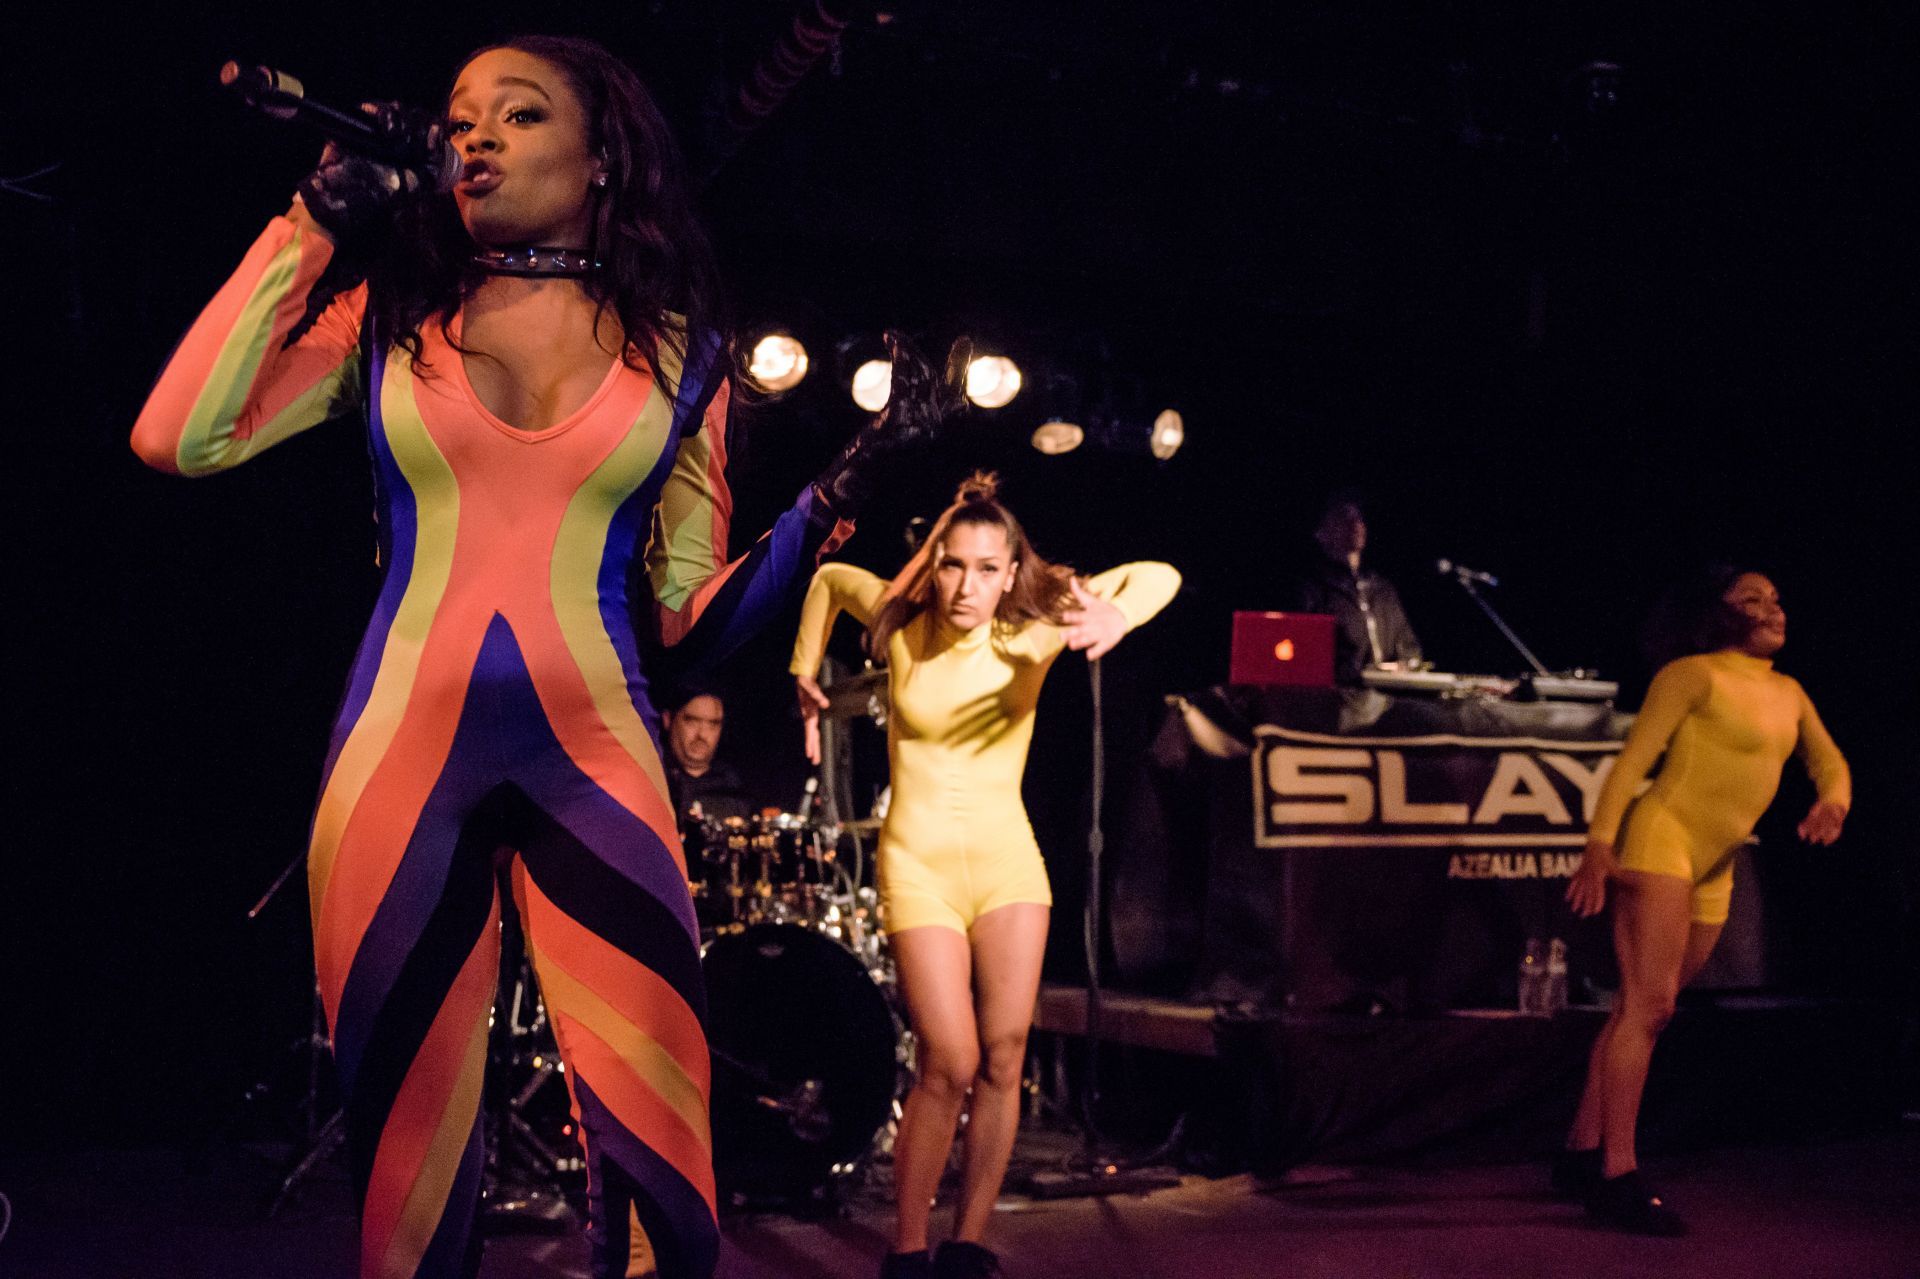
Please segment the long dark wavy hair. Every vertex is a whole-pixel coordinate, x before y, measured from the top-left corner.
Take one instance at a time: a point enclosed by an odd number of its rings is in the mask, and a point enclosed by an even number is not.
[[[1753,622],[1723,598],[1741,576],[1764,571],[1742,563],[1718,562],[1699,567],[1668,588],[1657,602],[1641,632],[1642,651],[1654,671],[1678,658],[1740,646],[1753,630]]]
[[[559,70],[586,110],[589,150],[604,157],[609,184],[597,194],[592,249],[604,266],[584,280],[590,297],[618,320],[626,338],[625,362],[637,368],[643,364],[664,383],[660,359],[663,349],[684,357],[690,333],[716,332],[725,337],[727,328],[712,246],[698,220],[682,157],[666,121],[638,75],[596,41],[574,37],[523,34],[476,50],[459,65],[495,49],[512,49],[540,58]],[[439,197],[403,203],[385,251],[369,264],[369,315],[381,337],[419,360],[423,326],[436,322],[450,342],[447,326],[484,275],[472,265],[473,245],[450,198]]]
[[[954,503],[939,516],[917,551],[891,582],[870,630],[872,653],[884,656],[890,636],[937,606],[935,586],[936,559],[951,529],[964,523],[1002,528],[1007,540],[1010,560],[1016,564],[1014,581],[996,604],[994,625],[1011,630],[1031,621],[1043,620],[1057,624],[1073,602],[1070,567],[1050,563],[1035,552],[1015,515],[997,499],[998,476],[977,471],[959,486]]]

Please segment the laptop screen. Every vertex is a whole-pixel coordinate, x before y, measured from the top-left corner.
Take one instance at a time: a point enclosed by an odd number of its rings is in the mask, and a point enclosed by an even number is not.
[[[1333,684],[1333,619],[1329,614],[1239,611],[1234,614],[1229,681],[1235,684],[1329,687]]]

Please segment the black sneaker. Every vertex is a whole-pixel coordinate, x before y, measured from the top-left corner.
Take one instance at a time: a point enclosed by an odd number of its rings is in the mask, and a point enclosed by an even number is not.
[[[959,1241],[947,1241],[939,1245],[934,1254],[932,1274],[933,1279],[992,1279],[1002,1273],[999,1259],[994,1252],[978,1244]]]
[[[1663,1237],[1678,1237],[1687,1234],[1686,1225],[1679,1215],[1648,1187],[1637,1169],[1598,1182],[1584,1200],[1588,1213],[1605,1224],[1630,1232]]]
[[[880,1279],[932,1279],[933,1271],[929,1252],[923,1249],[918,1251],[903,1253],[889,1252],[884,1259],[880,1273]]]
[[[1557,1198],[1576,1201],[1584,1199],[1603,1179],[1602,1150],[1597,1148],[1589,1150],[1561,1150],[1552,1160],[1549,1179],[1551,1191]]]

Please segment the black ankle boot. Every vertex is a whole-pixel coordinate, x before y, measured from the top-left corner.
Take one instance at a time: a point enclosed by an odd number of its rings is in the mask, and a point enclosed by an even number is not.
[[[1582,1200],[1603,1180],[1603,1157],[1600,1148],[1588,1150],[1563,1150],[1557,1153],[1551,1163],[1549,1180],[1552,1193],[1558,1198],[1577,1201]]]
[[[906,1253],[889,1252],[884,1259],[880,1273],[880,1279],[931,1279],[933,1271],[929,1252],[925,1249]]]
[[[1648,1187],[1637,1169],[1599,1182],[1586,1197],[1585,1206],[1590,1214],[1603,1223],[1625,1231],[1663,1237],[1678,1237],[1687,1233],[1684,1220]]]
[[[932,1274],[934,1279],[992,1279],[1002,1273],[996,1253],[979,1244],[959,1241],[948,1241],[939,1245],[934,1254]]]

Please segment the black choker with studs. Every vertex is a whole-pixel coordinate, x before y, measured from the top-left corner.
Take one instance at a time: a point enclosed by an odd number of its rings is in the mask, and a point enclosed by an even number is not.
[[[586,276],[602,266],[587,251],[546,246],[536,246],[526,248],[483,250],[476,252],[472,259],[473,265],[486,273],[520,276],[536,276],[577,277]]]

